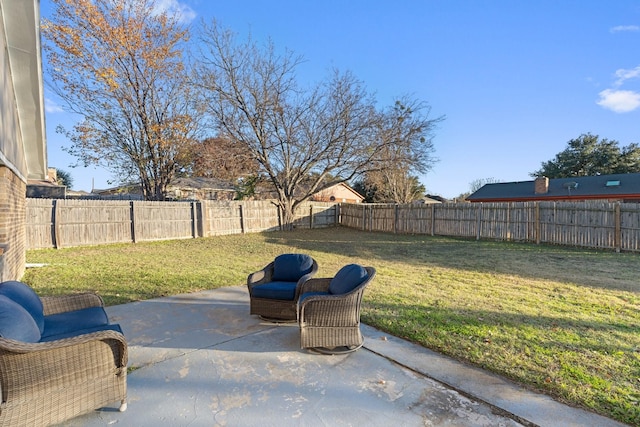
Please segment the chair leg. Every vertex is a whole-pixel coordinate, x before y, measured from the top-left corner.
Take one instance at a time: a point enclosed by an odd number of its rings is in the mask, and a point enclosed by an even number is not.
[[[119,412],[125,412],[127,408],[127,403],[126,399],[123,399],[119,408]]]

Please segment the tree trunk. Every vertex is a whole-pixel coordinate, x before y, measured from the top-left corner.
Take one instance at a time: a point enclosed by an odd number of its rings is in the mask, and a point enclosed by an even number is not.
[[[282,218],[282,229],[286,231],[292,231],[294,228],[295,208],[293,200],[280,200],[280,207]]]

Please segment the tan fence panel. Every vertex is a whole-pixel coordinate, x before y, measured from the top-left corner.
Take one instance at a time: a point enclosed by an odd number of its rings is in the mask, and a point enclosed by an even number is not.
[[[304,228],[308,229],[313,228],[323,228],[335,225],[337,222],[337,213],[339,208],[338,204],[326,202],[303,202],[298,208],[295,215],[294,224],[294,228]]]
[[[640,204],[599,201],[583,202],[530,202],[508,203],[448,203],[429,205],[359,204],[340,204],[340,225],[367,231],[378,231],[398,233],[428,234],[481,239],[492,239],[510,241],[520,241],[628,251],[640,251]]]
[[[88,200],[56,200],[54,212],[56,236],[56,248],[69,247],[100,244],[105,243],[109,244],[116,243],[131,242],[131,231],[130,202],[124,201],[109,201],[105,203],[98,204],[94,201]]]
[[[418,205],[411,204],[407,205],[398,205],[396,210],[397,214],[396,233],[412,234],[433,234],[434,214],[435,204],[427,205]]]
[[[149,201],[137,201],[133,202],[134,234],[134,241],[154,241],[161,240],[182,239],[196,237],[194,230],[195,223],[194,222],[194,202],[171,202]]]
[[[623,204],[620,204],[620,246],[622,250],[633,251],[640,251],[640,204],[634,203],[627,203]]]
[[[437,206],[435,210],[434,221],[434,234],[439,235],[465,237],[477,237],[478,233],[478,216],[481,212],[481,207],[474,204],[464,203],[444,203]]]
[[[243,207],[244,228],[242,232],[249,233],[279,230],[281,226],[279,213],[277,205],[270,201],[244,201],[240,203]]]
[[[203,220],[203,236],[206,237],[219,235],[236,234],[242,233],[241,208],[239,202],[227,201],[201,201]]]
[[[53,218],[53,200],[49,199],[32,199],[28,198],[26,201],[26,248],[29,249],[55,248],[54,235],[55,237]]]
[[[364,225],[365,211],[367,208],[367,204],[346,204],[344,203],[340,205],[340,217],[339,221],[341,225],[352,228],[357,229],[364,230]]]

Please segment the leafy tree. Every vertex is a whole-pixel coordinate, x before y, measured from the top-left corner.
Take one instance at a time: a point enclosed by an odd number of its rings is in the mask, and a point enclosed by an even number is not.
[[[123,181],[135,179],[140,181],[144,197],[149,200],[163,200],[166,188],[180,165],[185,164],[189,146],[193,143],[198,127],[197,95],[188,83],[183,50],[189,36],[188,30],[180,23],[180,16],[163,12],[156,0],[51,0],[55,7],[52,19],[43,23],[42,30],[51,87],[65,103],[64,108],[84,118],[70,130],[60,129],[72,141],[67,150],[85,164],[98,164],[110,170]]]
[[[289,51],[279,55],[271,42],[262,48],[250,39],[239,44],[231,32],[223,30],[215,23],[204,26],[202,37],[203,51],[200,55],[202,66],[199,71],[197,80],[207,92],[209,111],[221,134],[243,145],[260,166],[260,173],[264,174],[274,187],[285,225],[291,227],[297,206],[319,190],[341,182],[348,181],[364,173],[383,169],[390,166],[390,161],[418,169],[427,167],[433,160],[430,155],[432,148],[430,136],[438,119],[428,119],[425,104],[406,99],[390,110],[378,111],[374,98],[352,74],[335,71],[325,80],[309,88],[300,86],[296,79],[296,70],[303,60]],[[406,111],[399,111],[401,105],[410,106]]]
[[[56,173],[57,181],[58,185],[66,186],[69,189],[71,189],[73,184],[73,178],[70,173],[64,170],[58,169],[57,168]]]
[[[598,135],[584,134],[577,138],[569,141],[566,149],[556,155],[554,159],[546,162],[542,162],[541,168],[529,175],[533,177],[545,176],[549,178],[558,178],[582,176],[592,176],[602,174],[635,173],[640,172],[640,145],[633,143],[621,149],[618,142],[614,140],[600,139]]]

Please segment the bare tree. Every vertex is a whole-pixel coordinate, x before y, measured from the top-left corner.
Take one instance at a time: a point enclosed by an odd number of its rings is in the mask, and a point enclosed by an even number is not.
[[[488,178],[477,179],[469,183],[470,194],[475,192],[485,185],[488,184],[493,184],[502,182],[498,179],[492,177],[488,177]]]
[[[248,153],[244,145],[238,143],[228,138],[216,137],[214,138],[207,138],[199,142],[192,145],[191,149],[189,165],[190,173],[194,176],[210,178],[216,178],[235,183],[238,179],[258,175],[258,165],[254,158]]]
[[[222,134],[244,145],[259,164],[262,172],[268,177],[277,193],[277,202],[282,211],[283,223],[290,228],[297,206],[319,190],[349,180],[365,172],[385,169],[389,165],[390,153],[394,154],[393,160],[400,164],[416,162],[425,166],[430,163],[430,135],[435,122],[414,112],[413,116],[415,128],[410,139],[404,139],[398,127],[406,126],[402,119],[390,120],[389,112],[377,111],[375,99],[351,73],[333,72],[327,80],[309,88],[300,87],[296,79],[296,70],[303,59],[288,51],[279,56],[271,42],[262,48],[249,38],[246,42],[238,43],[231,32],[223,30],[215,23],[204,26],[202,37],[204,49],[200,56],[201,65],[197,80],[207,92],[209,111],[216,126]]]
[[[196,134],[198,121],[197,97],[188,82],[183,48],[189,36],[188,31],[180,22],[181,17],[163,12],[156,0],[51,0],[56,7],[52,19],[44,22],[43,31],[48,62],[48,74],[52,79],[50,83],[56,94],[64,101],[67,110],[82,116],[84,120],[65,132],[72,144],[67,150],[85,164],[96,164],[106,167],[122,180],[135,179],[140,181],[145,199],[162,201],[167,186],[173,177],[178,166],[185,163],[184,157]]]

